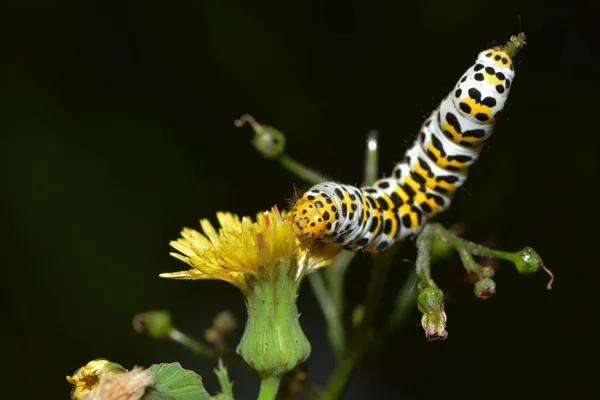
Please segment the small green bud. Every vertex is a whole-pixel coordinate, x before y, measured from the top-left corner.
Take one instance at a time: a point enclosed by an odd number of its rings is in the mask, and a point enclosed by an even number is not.
[[[477,297],[483,299],[489,299],[495,294],[496,290],[496,285],[494,281],[490,278],[484,278],[475,283],[474,288],[474,292]]]
[[[544,271],[550,276],[550,280],[547,285],[547,289],[551,290],[554,278],[554,277],[551,271],[547,268],[545,266],[541,258],[538,254],[532,247],[526,247],[521,250],[515,253],[514,254],[514,263],[518,271],[522,274],[529,274],[534,273],[540,270]]]
[[[526,247],[521,250],[515,254],[515,265],[518,270],[521,274],[528,274],[537,272],[543,265],[543,262],[541,258],[533,248],[529,247]]]
[[[135,315],[133,322],[134,329],[139,333],[146,331],[155,339],[165,339],[169,338],[171,333],[174,329],[171,320],[171,316],[169,312],[165,311],[151,311]]]
[[[245,114],[238,119],[234,121],[235,127],[242,127],[246,122],[250,124],[255,133],[252,143],[256,150],[266,158],[270,159],[278,157],[284,152],[286,140],[285,135],[280,131],[273,127],[259,124],[251,115]]]
[[[418,297],[418,308],[423,313],[422,324],[427,339],[431,341],[439,339],[444,340],[446,339],[448,334],[445,328],[446,328],[447,317],[444,311],[443,297],[443,292],[437,288],[428,287],[422,290]]]
[[[270,126],[263,126],[262,132],[257,132],[253,140],[252,144],[264,157],[269,159],[277,157],[283,153],[285,146],[285,137],[282,132]]]

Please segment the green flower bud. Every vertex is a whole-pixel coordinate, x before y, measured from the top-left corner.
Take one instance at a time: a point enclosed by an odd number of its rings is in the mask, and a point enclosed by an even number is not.
[[[138,333],[142,333],[145,329],[154,339],[165,339],[169,338],[171,333],[174,329],[171,320],[171,316],[169,312],[165,311],[151,311],[138,314],[134,317],[133,324],[134,328]]]
[[[546,272],[550,276],[550,280],[547,285],[547,289],[551,290],[554,278],[554,277],[551,271],[547,268],[545,266],[540,256],[532,247],[526,247],[518,252],[514,253],[514,263],[518,271],[522,274],[530,274],[542,270]]]
[[[262,126],[261,131],[255,131],[255,135],[252,142],[253,146],[266,158],[270,159],[278,156],[283,153],[285,146],[285,137],[282,132],[271,126]]]
[[[529,247],[526,247],[521,250],[515,254],[515,265],[518,271],[522,274],[528,274],[536,272],[544,265],[541,258],[533,248]]]
[[[234,123],[237,128],[243,126],[246,122],[250,124],[255,134],[252,143],[256,150],[264,156],[264,157],[269,159],[278,157],[280,155],[284,152],[286,140],[285,135],[274,127],[259,124],[251,115],[245,114],[238,119]]]
[[[446,328],[447,317],[444,311],[443,298],[443,292],[437,288],[428,287],[422,290],[418,297],[418,308],[423,313],[422,324],[427,339],[431,341],[439,339],[444,340],[446,339],[448,334],[445,328]]]
[[[297,268],[291,268],[286,261],[282,261],[279,266],[279,273],[275,276],[271,276],[263,271],[259,271],[259,276],[253,281],[253,291],[246,296],[248,317],[244,334],[237,348],[238,354],[263,377],[272,376],[281,376],[307,359],[311,350],[311,346],[300,325],[298,310],[296,304],[297,284],[294,275],[287,272],[295,272]]]

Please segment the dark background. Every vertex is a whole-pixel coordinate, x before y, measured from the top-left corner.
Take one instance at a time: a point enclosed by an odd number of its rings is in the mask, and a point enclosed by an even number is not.
[[[136,312],[168,308],[181,328],[199,338],[217,311],[232,308],[243,321],[244,309],[240,292],[222,282],[177,282],[158,279],[158,273],[186,268],[168,255],[168,242],[177,237],[182,226],[198,228],[197,220],[224,209],[250,216],[276,203],[283,208],[303,182],[252,151],[250,129],[235,129],[232,120],[247,112],[287,133],[288,154],[342,182],[355,183],[361,180],[365,133],[374,128],[380,131],[382,171],[388,172],[413,140],[420,125],[482,49],[524,30],[528,43],[516,62],[517,76],[505,114],[450,210],[438,218],[445,223],[466,222],[470,239],[514,250],[532,244],[556,274],[555,289],[547,292],[545,274],[521,277],[507,264],[499,264],[497,297],[488,301],[475,299],[456,260],[436,267],[447,296],[449,339],[444,342],[427,343],[416,311],[379,354],[368,358],[352,379],[345,398],[533,397],[592,397],[597,356],[597,232],[599,48],[593,9],[577,2],[463,1],[375,2],[329,1],[245,2],[206,0],[172,2],[74,1],[49,2],[15,0],[3,2],[4,30],[0,69],[0,147],[2,271],[0,301],[3,398],[68,398],[70,387],[64,377],[93,358],[106,357],[127,367],[177,360],[202,374],[209,390],[215,393],[214,362],[195,358],[174,344],[159,342],[132,332],[131,319]],[[334,361],[326,343],[322,318],[307,285],[299,299],[303,325],[314,347],[308,363],[311,381],[323,386]],[[239,400],[256,398],[258,381],[237,367],[230,368]],[[361,261],[353,266],[348,284],[352,302],[359,300],[368,268]],[[389,296],[411,263],[398,261],[389,284]],[[410,245],[401,258],[414,259]]]

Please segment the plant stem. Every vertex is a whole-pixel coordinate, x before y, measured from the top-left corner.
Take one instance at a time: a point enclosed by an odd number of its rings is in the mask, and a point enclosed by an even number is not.
[[[170,331],[169,335],[170,339],[176,342],[185,347],[195,354],[207,358],[215,358],[217,355],[215,351],[211,348],[207,346],[200,342],[193,339],[184,333],[175,328]]]
[[[342,325],[341,316],[338,312],[332,299],[331,295],[326,286],[321,271],[316,271],[308,275],[309,282],[323,312],[327,325],[327,331],[328,337],[333,349],[336,359],[340,359],[345,344],[344,329]]]
[[[359,345],[352,345],[344,352],[344,356],[341,362],[337,365],[329,379],[326,391],[326,400],[334,400],[340,397],[347,384],[348,381],[351,374],[362,357],[364,349]]]
[[[324,271],[331,298],[337,313],[341,318],[344,313],[344,277],[348,266],[357,253],[352,251],[344,250],[336,257],[334,262],[329,266]]]
[[[315,184],[327,181],[327,177],[312,169],[296,161],[284,153],[277,157],[277,161],[286,169],[300,178],[310,183]]]
[[[514,253],[497,250],[486,247],[463,239],[441,225],[436,223],[428,224],[430,231],[441,240],[449,242],[461,255],[461,249],[471,254],[483,255],[503,259],[514,263],[517,257]],[[468,269],[470,267],[464,266]]]
[[[364,303],[364,315],[359,325],[354,329],[349,345],[344,352],[341,360],[337,365],[330,378],[326,390],[328,399],[333,400],[338,398],[342,393],[347,384],[349,378],[354,369],[365,353],[369,349],[373,331],[373,325],[378,303],[383,292],[387,277],[390,265],[399,246],[397,245],[385,252],[373,255],[373,260],[372,271],[367,290],[367,294]]]
[[[388,320],[387,331],[389,333],[402,324],[402,323],[408,314],[410,310],[414,308],[417,297],[417,292],[416,287],[418,280],[416,271],[412,270],[409,276],[404,283],[402,287],[397,295],[394,308]]]
[[[229,379],[227,370],[224,365],[222,359],[219,359],[218,365],[218,369],[213,370],[217,376],[220,386],[222,395],[228,399],[232,400],[234,399],[233,392],[232,388],[233,386]]]
[[[463,265],[467,272],[473,273],[477,275],[481,279],[483,275],[482,271],[482,267],[476,263],[471,254],[468,250],[464,248],[459,248],[461,249],[457,249]]]
[[[262,378],[261,382],[259,395],[257,400],[272,400],[276,397],[279,387],[281,381],[281,377],[277,375],[267,376]]]
[[[416,240],[417,253],[416,266],[416,272],[423,288],[428,287],[436,288],[437,286],[431,276],[430,256],[432,243],[434,236],[434,225],[430,224],[426,224]]]
[[[359,328],[363,327],[365,331],[364,334],[366,334],[372,329],[378,304],[384,289],[390,266],[398,248],[397,244],[385,252],[372,255],[372,271],[367,290],[367,294],[364,303],[364,316]]]
[[[168,335],[170,339],[186,348],[196,355],[206,358],[221,358],[230,364],[236,364],[241,365],[251,372],[256,373],[239,355],[228,352],[219,352],[187,335],[176,328],[173,328]]]
[[[365,158],[364,173],[364,185],[369,185],[377,179],[378,171],[378,143],[377,139],[378,135],[378,131],[372,130],[367,135],[367,142]]]

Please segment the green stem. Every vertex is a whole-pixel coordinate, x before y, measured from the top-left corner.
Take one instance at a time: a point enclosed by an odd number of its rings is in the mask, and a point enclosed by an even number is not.
[[[286,169],[300,178],[310,183],[315,184],[327,181],[327,177],[312,169],[296,161],[284,153],[277,157],[277,161]]]
[[[281,380],[281,376],[275,375],[271,375],[262,378],[261,382],[259,395],[257,400],[272,400],[276,397],[279,387]]]
[[[377,139],[378,135],[378,131],[372,130],[367,135],[367,142],[365,158],[364,173],[364,185],[369,185],[373,183],[377,178],[378,172],[378,143]]]
[[[530,246],[516,252],[507,252],[493,249],[465,240],[461,238],[451,231],[446,229],[439,224],[429,224],[436,237],[440,240],[450,243],[459,253],[464,266],[467,270],[477,273],[482,278],[483,269],[472,260],[472,255],[478,255],[492,257],[513,262],[521,274],[532,273],[541,270],[545,272],[550,276],[550,280],[547,285],[547,289],[551,289],[554,277],[551,271],[545,266],[540,257]]]
[[[417,298],[418,292],[416,289],[418,278],[416,271],[412,270],[409,276],[404,283],[396,298],[394,308],[388,321],[387,332],[389,333],[402,324],[409,312],[409,311],[413,309]]]
[[[333,400],[338,398],[342,393],[346,386],[352,372],[365,353],[370,347],[372,337],[374,320],[378,304],[384,289],[390,265],[399,246],[397,245],[384,252],[373,255],[373,260],[372,271],[367,290],[367,294],[364,303],[364,315],[360,323],[354,330],[350,342],[343,355],[341,360],[337,365],[330,378],[326,390],[328,399]]]
[[[234,398],[233,393],[232,384],[229,379],[227,370],[224,365],[222,359],[219,359],[218,365],[218,369],[213,370],[217,376],[220,386],[222,394],[228,399],[233,400]]]
[[[336,258],[334,262],[324,270],[331,298],[338,315],[342,316],[344,313],[344,277],[348,266],[357,253],[352,251],[343,250]]]
[[[508,261],[515,262],[519,257],[514,253],[497,250],[493,249],[462,239],[452,232],[441,225],[436,223],[427,224],[433,233],[441,240],[447,240],[460,254],[461,250],[465,251],[471,254],[483,255],[503,259]]]
[[[372,272],[370,280],[367,289],[367,294],[364,303],[364,315],[360,328],[362,325],[365,334],[367,334],[372,328],[377,307],[382,294],[383,293],[389,270],[398,246],[395,246],[385,252],[373,255]]]
[[[351,374],[362,357],[364,349],[358,346],[350,346],[344,354],[343,360],[337,365],[329,379],[329,380],[326,390],[326,400],[334,400],[340,397],[347,384]]]
[[[181,332],[177,328],[173,328],[169,333],[169,338],[173,341],[181,345],[189,350],[196,355],[206,358],[221,358],[230,364],[236,364],[244,366],[249,371],[254,373],[255,372],[239,355],[228,352],[219,352]]]
[[[211,348],[193,339],[184,333],[173,327],[169,334],[169,338],[175,342],[185,347],[195,354],[207,358],[213,358],[217,357],[217,353]]]
[[[316,271],[308,275],[308,279],[326,320],[328,337],[333,349],[335,357],[338,359],[340,358],[345,344],[344,329],[342,325],[341,316],[335,306],[330,293],[325,284],[321,271]]]
[[[416,271],[420,282],[423,288],[428,287],[436,288],[437,286],[431,276],[430,256],[432,243],[434,236],[434,225],[430,224],[426,224],[417,238],[416,243],[417,250]]]
[[[465,243],[465,247],[470,250],[472,254],[484,255],[497,258],[502,259],[509,261],[514,262],[519,258],[513,253],[497,250],[489,248],[473,243],[466,241],[462,241]]]
[[[459,248],[457,250],[461,259],[463,265],[466,270],[471,273],[475,273],[480,279],[483,277],[483,270],[481,266],[475,262],[470,251],[465,248]]]

